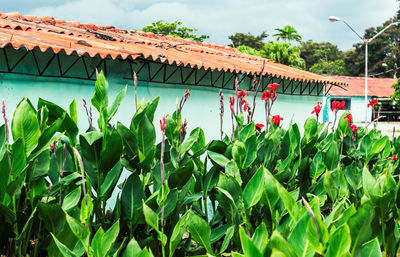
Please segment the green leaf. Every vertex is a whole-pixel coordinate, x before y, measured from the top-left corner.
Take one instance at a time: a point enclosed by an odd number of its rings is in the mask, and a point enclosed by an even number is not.
[[[316,153],[311,164],[310,169],[310,176],[314,182],[316,181],[318,177],[322,175],[322,174],[325,170],[325,165],[323,161],[322,154],[320,151]]]
[[[382,254],[378,238],[374,238],[374,239],[362,245],[360,256],[365,257],[381,257],[382,255]]]
[[[18,140],[14,142],[11,148],[12,148],[11,162],[12,164],[13,176],[14,178],[20,175],[26,166],[27,165],[25,151],[23,142],[21,138],[18,139]],[[7,164],[7,170],[9,170],[9,166]]]
[[[41,177],[48,175],[48,173],[50,169],[50,152],[51,151],[47,150],[41,153],[34,162],[33,167],[32,176],[32,180],[35,180]]]
[[[100,193],[99,197],[102,198],[106,196],[108,194],[114,189],[115,185],[118,181],[120,177],[122,171],[122,167],[119,161],[107,174],[105,178],[103,183],[100,188]]]
[[[159,230],[158,226],[159,220],[157,214],[149,207],[143,202],[143,212],[145,219],[146,223],[153,228],[158,232],[159,232]]]
[[[170,251],[170,252],[169,256],[172,257],[177,247],[181,241],[183,234],[186,232],[187,222],[189,220],[190,212],[188,211],[179,219],[174,228],[170,237],[169,245]]]
[[[76,101],[74,98],[69,107],[70,116],[74,123],[77,123],[78,118],[77,115],[77,106]]]
[[[288,241],[290,245],[291,245],[298,256],[307,257],[311,257],[315,255],[315,253],[312,248],[307,238],[307,234],[305,232],[307,229],[308,222],[311,217],[309,213],[305,213],[296,224],[289,236]]]
[[[334,181],[332,176],[328,170],[325,173],[325,175],[323,181],[323,185],[325,190],[332,201],[333,202],[335,202],[338,192]]]
[[[142,206],[142,201],[145,197],[143,186],[138,174],[135,172],[130,175],[124,185],[121,195],[121,204],[122,214],[125,220],[132,220],[134,215],[135,211]]]
[[[268,243],[268,232],[265,223],[261,223],[256,229],[251,239],[254,244],[263,255],[265,251]]]
[[[14,115],[12,120],[11,129],[14,142],[15,141],[20,138],[21,138],[25,148],[25,152],[28,157],[38,144],[40,135],[41,134],[39,122],[38,122],[35,111],[30,103],[24,98],[18,105],[15,110]]]
[[[124,154],[125,154],[130,158],[134,157],[137,153],[137,149],[138,145],[137,139],[134,133],[122,124],[123,123],[118,122],[117,125],[117,130],[121,137],[123,144],[124,150]]]
[[[351,253],[354,255],[361,245],[367,241],[371,237],[372,233],[371,223],[374,217],[374,211],[369,201],[367,201],[360,206],[355,214],[348,219],[348,225],[350,229],[352,247],[351,248]]]
[[[325,256],[328,257],[340,257],[350,250],[351,242],[350,230],[347,224],[345,224],[338,228],[337,228],[329,238],[327,251]]]
[[[81,187],[77,187],[77,188],[66,195],[63,201],[62,206],[63,210],[67,211],[72,208],[76,206],[80,202],[81,192]]]
[[[313,219],[309,219],[307,226],[306,233],[309,242],[312,247],[317,253],[322,254],[324,252],[329,235],[328,231],[325,225],[321,220],[319,216],[314,217],[316,220],[318,231],[317,230]]]
[[[239,167],[244,167],[245,163],[245,159],[247,155],[246,152],[246,144],[241,141],[237,140],[236,140],[233,145],[232,150],[232,156],[235,161]]]
[[[255,160],[257,156],[257,137],[258,136],[254,135],[250,137],[245,141],[245,143],[246,153],[244,162],[243,163],[242,168],[245,169],[249,167]]]
[[[276,249],[285,254],[284,256],[289,257],[297,257],[297,256],[290,244],[287,242],[277,230],[275,230],[272,235],[270,239],[270,243],[269,244],[272,249]],[[250,256],[252,255],[247,255]]]
[[[306,121],[304,125],[304,135],[307,140],[311,139],[312,137],[316,136],[318,129],[318,125],[317,120],[313,117],[309,117]]]
[[[189,232],[194,240],[205,248],[205,249],[209,254],[213,254],[213,251],[211,247],[210,241],[211,231],[210,227],[206,221],[197,215],[192,212],[191,211],[187,227]]]
[[[122,256],[122,257],[126,257],[139,256],[142,251],[139,245],[135,239],[135,238],[132,237],[132,238],[129,242]]]
[[[117,221],[102,235],[101,242],[101,250],[102,254],[101,257],[108,256],[109,256],[109,253],[113,246],[116,241],[117,237],[119,233],[119,221]]]
[[[103,148],[100,154],[101,158],[100,165],[100,170],[102,173],[106,173],[110,171],[116,164],[119,160],[121,156],[122,152],[122,141],[120,136],[116,129],[112,129],[110,134],[109,132],[106,137],[106,141],[105,146],[103,143]]]
[[[147,117],[148,116],[144,116],[142,120],[140,122],[138,126],[137,132],[138,134],[138,141],[139,157],[140,161],[143,161],[149,153],[153,149],[156,138],[155,129],[153,125]]]
[[[325,163],[329,170],[332,170],[338,166],[339,160],[339,148],[338,144],[334,141],[332,141],[332,142],[326,153],[325,159]]]
[[[222,253],[223,252],[227,249],[232,238],[235,230],[235,226],[230,226],[225,233],[224,241],[223,242],[221,246],[220,252]]]
[[[89,229],[74,218],[66,214],[66,220],[71,230],[76,237],[81,241],[87,252],[89,251],[89,247],[90,233]]]
[[[247,235],[243,227],[241,225],[239,228],[239,233],[241,244],[242,249],[246,257],[247,256],[257,257],[261,257],[263,256],[262,254],[253,242]]]
[[[109,85],[107,80],[102,70],[98,75],[97,78],[95,85],[95,91],[93,96],[91,100],[91,102],[96,109],[101,113],[103,110],[107,108],[108,104],[108,91]]]
[[[225,167],[226,165],[230,160],[223,155],[221,154],[210,151],[208,151],[208,155],[210,159],[222,167]]]
[[[386,137],[383,137],[374,143],[372,147],[370,152],[369,152],[367,157],[366,159],[366,163],[370,163],[368,162],[376,155],[383,151],[386,145],[389,140],[388,136],[384,136]]]
[[[120,91],[116,97],[110,108],[108,110],[108,121],[110,121],[113,117],[117,111],[119,107],[125,96],[127,90],[127,86],[125,86],[125,88]]]
[[[57,247],[61,253],[64,257],[77,257],[69,248],[62,243],[55,237],[53,233],[51,233],[53,239]]]
[[[260,199],[263,192],[264,184],[264,168],[260,167],[256,173],[255,173],[246,186],[243,192],[243,198],[246,209],[248,209],[257,204]]]

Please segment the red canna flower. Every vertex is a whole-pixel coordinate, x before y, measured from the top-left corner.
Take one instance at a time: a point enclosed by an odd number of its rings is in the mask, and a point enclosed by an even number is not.
[[[262,128],[263,130],[264,125],[259,123],[256,123],[255,126],[255,130],[261,132]]]
[[[261,98],[261,100],[266,101],[264,100],[269,100],[273,95],[270,91],[267,90],[263,92]]]
[[[279,87],[281,85],[277,83],[272,83],[274,84],[270,84],[266,87],[268,88],[273,92],[275,93],[276,89],[276,87]]]
[[[397,158],[395,154],[393,154],[393,155],[390,159],[394,160],[392,161],[397,161]]]
[[[367,103],[367,107],[372,107],[373,109],[375,105],[378,104],[378,100],[374,99],[375,100],[370,100],[368,104]]]
[[[244,98],[241,102],[241,104],[243,107],[243,111],[245,111],[246,113],[248,106],[248,104],[246,100]]]
[[[352,131],[353,135],[356,136],[357,132],[358,129],[356,125],[354,125],[354,124],[350,126]]]
[[[322,108],[321,104],[323,103],[319,102],[318,102],[316,107],[315,105],[313,112],[312,110],[311,114],[315,114],[314,113],[318,116]]]
[[[249,96],[249,93],[247,91],[243,90],[242,90],[237,93],[237,97],[240,98],[247,96]]]
[[[340,101],[342,102],[337,101],[333,101],[332,104],[332,108],[331,110],[335,112],[336,112],[341,109],[345,109],[345,101]]]
[[[165,117],[165,114],[160,121],[160,127],[163,134],[165,131],[167,121]]]
[[[276,124],[278,127],[280,125],[280,121],[284,119],[282,117],[278,115],[274,115],[272,118],[272,122]]]
[[[347,119],[349,127],[350,125],[351,127],[352,121],[352,116],[353,115],[349,114],[345,116],[344,119]]]
[[[230,105],[230,109],[232,113],[234,112],[234,108],[235,98],[234,96],[230,96],[229,99]]]

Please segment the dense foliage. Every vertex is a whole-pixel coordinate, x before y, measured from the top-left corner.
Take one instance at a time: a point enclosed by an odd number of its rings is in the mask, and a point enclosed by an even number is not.
[[[125,87],[111,104],[108,98],[108,82],[100,72],[91,103],[100,114],[97,126],[93,123],[91,109],[85,101],[89,124],[88,132],[78,135],[76,101],[72,102],[69,109],[65,110],[53,103],[39,98],[36,108],[27,98],[21,101],[14,112],[10,135],[3,102],[3,116],[5,123],[0,128],[0,240],[2,253],[8,256],[195,256],[357,256],[395,256],[400,243],[399,224],[399,170],[396,155],[400,154],[400,138],[390,139],[374,129],[370,131],[351,124],[351,115],[345,114],[339,119],[337,128],[333,129],[317,121],[321,107],[319,102],[312,112],[318,116],[308,118],[304,125],[304,135],[300,134],[298,124],[290,124],[287,130],[279,126],[282,117],[273,114],[272,107],[278,96],[275,90],[278,84],[271,84],[261,97],[265,102],[267,124],[255,124],[252,119],[253,110],[246,99],[250,93],[236,90],[236,97],[230,96],[230,114],[232,118],[232,135],[221,134],[221,139],[206,143],[203,130],[199,127],[186,134],[186,120],[180,114],[190,94],[188,89],[173,114],[160,119],[161,142],[157,143],[153,121],[159,98],[140,102],[129,126],[110,123],[126,93]],[[338,102],[331,110],[336,114],[343,104]],[[222,117],[224,96],[220,92]]]
[[[235,33],[234,35],[230,35],[228,38],[231,40],[232,44],[230,44],[231,47],[235,47],[246,46],[259,50],[262,48],[265,43],[265,42],[262,41],[269,36],[266,32],[262,32],[261,34],[256,36],[250,33],[245,34],[243,33]]]
[[[145,32],[152,32],[156,34],[169,35],[176,37],[185,38],[190,39],[194,41],[203,42],[204,40],[209,38],[209,36],[207,35],[201,35],[199,36],[195,34],[193,34],[199,30],[182,26],[181,27],[182,23],[183,22],[177,21],[170,23],[160,20],[158,21],[154,22],[150,25],[144,27],[141,29]]]

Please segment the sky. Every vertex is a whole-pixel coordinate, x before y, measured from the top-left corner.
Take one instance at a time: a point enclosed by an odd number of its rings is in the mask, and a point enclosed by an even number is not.
[[[399,5],[396,0],[245,0],[130,0],[1,0],[1,12],[8,12],[17,11],[24,15],[49,16],[70,21],[74,20],[105,25],[112,25],[118,28],[139,29],[160,19],[170,22],[178,20],[188,27],[197,28],[199,34],[206,34],[211,37],[205,41],[218,44],[227,45],[231,42],[227,37],[237,32],[259,34],[264,30],[270,35],[266,40],[273,40],[274,29],[290,25],[294,26],[302,37],[304,41],[311,40],[319,42],[330,42],[337,45],[342,50],[349,50],[360,39],[342,22],[331,23],[328,19],[329,16],[337,16],[347,21],[361,36],[366,28],[379,26],[386,20],[394,16]]]

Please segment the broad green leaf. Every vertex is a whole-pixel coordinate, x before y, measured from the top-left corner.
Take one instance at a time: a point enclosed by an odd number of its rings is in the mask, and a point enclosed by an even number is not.
[[[310,244],[307,238],[307,234],[305,232],[307,229],[308,222],[311,217],[309,213],[305,213],[296,224],[289,236],[288,241],[291,246],[298,256],[307,257],[311,257],[315,255],[315,253]]]
[[[138,145],[137,139],[135,134],[121,123],[119,121],[117,124],[117,130],[121,137],[123,143],[124,149],[124,154],[128,155],[129,159],[130,158],[134,157],[137,153],[137,149]]]
[[[53,233],[51,233],[53,239],[56,245],[61,253],[64,257],[77,257],[69,248],[62,243],[55,237]]]
[[[199,138],[201,129],[199,128],[200,127],[196,128],[191,132],[189,137],[184,141],[180,147],[180,158],[184,158],[183,157],[186,153],[188,151],[195,145],[195,143],[199,141]]]
[[[102,235],[101,242],[101,250],[102,254],[101,257],[104,257],[110,255],[108,254],[116,241],[117,237],[119,233],[119,221],[117,221]]]
[[[261,223],[256,229],[251,239],[254,244],[263,255],[265,251],[268,243],[268,232],[265,223]]]
[[[159,230],[158,226],[159,220],[157,214],[149,207],[143,202],[143,212],[145,219],[146,223],[158,232],[159,232]]]
[[[140,161],[143,161],[148,154],[152,149],[154,145],[156,138],[155,129],[153,125],[147,117],[145,115],[138,125],[137,134],[138,132],[138,143],[139,155]]]
[[[102,70],[98,75],[97,78],[95,85],[95,91],[93,96],[91,100],[91,102],[96,109],[101,113],[104,108],[105,110],[108,106],[108,91],[109,85],[107,80]]]
[[[89,251],[89,247],[90,233],[89,229],[74,218],[66,214],[66,220],[71,230],[76,237],[81,241],[87,252]]]
[[[246,257],[247,256],[262,257],[263,255],[253,242],[247,235],[243,227],[241,225],[239,228],[239,232],[241,244],[241,247]]]
[[[116,129],[112,129],[110,134],[109,132],[106,137],[106,141],[105,146],[103,142],[103,148],[100,154],[101,158],[100,165],[100,172],[105,173],[109,172],[116,164],[120,159],[122,152],[122,141],[120,136]],[[103,141],[104,143],[104,138]]]
[[[237,140],[233,143],[232,150],[232,156],[235,161],[239,167],[244,167],[245,163],[245,159],[247,155],[246,152],[246,144],[241,141]]]
[[[245,159],[243,163],[242,168],[245,169],[249,167],[255,160],[257,156],[257,145],[256,140],[257,142],[257,137],[258,136],[254,135],[250,137],[245,141],[246,151]]]
[[[183,234],[186,232],[187,223],[189,219],[190,212],[188,211],[179,219],[174,228],[171,235],[169,243],[170,252],[169,256],[172,257],[177,247],[181,241],[182,239]]]
[[[339,160],[339,148],[338,144],[334,141],[333,141],[327,151],[325,157],[325,163],[329,170],[332,170],[338,166]]]
[[[127,246],[126,247],[125,251],[123,253],[122,257],[126,257],[139,256],[142,251],[139,245],[135,239],[136,238],[132,238],[129,242]]]
[[[381,257],[382,255],[382,254],[378,238],[374,238],[374,239],[362,245],[360,256],[365,257]]]
[[[309,117],[306,121],[304,125],[304,135],[307,139],[308,140],[316,135],[318,127],[318,125],[317,120],[313,117]]]
[[[122,214],[125,220],[132,220],[135,211],[142,206],[142,200],[145,199],[145,195],[142,183],[140,179],[138,174],[135,172],[130,175],[124,185],[121,195],[121,204]]]
[[[329,235],[327,228],[323,222],[321,221],[320,217],[316,216],[315,220],[317,224],[317,229],[316,227],[313,219],[312,218],[308,220],[308,222],[306,232],[307,237],[310,244],[314,250],[315,251],[320,254],[323,254],[324,250],[325,250],[327,241],[328,241]]]
[[[117,111],[119,107],[125,96],[127,90],[127,86],[124,87],[126,88],[124,88],[119,92],[114,101],[108,110],[108,121],[110,121],[113,117]]]
[[[351,242],[350,230],[347,224],[345,224],[338,228],[337,228],[329,238],[327,251],[325,255],[327,257],[340,257],[350,250]]]
[[[221,253],[225,251],[229,245],[230,242],[233,236],[235,230],[235,226],[230,226],[225,233],[225,235],[223,243],[222,243],[220,251]]]
[[[74,123],[77,123],[78,118],[77,115],[77,106],[76,101],[74,98],[69,107],[69,112],[71,113],[69,113],[71,118]]]
[[[204,247],[207,252],[208,253],[213,254],[213,251],[211,247],[210,241],[211,231],[210,227],[206,221],[197,215],[192,212],[191,211],[189,218],[187,226],[189,232],[194,240],[198,243]]]
[[[383,137],[374,143],[372,147],[370,152],[369,152],[367,157],[366,159],[366,163],[370,163],[368,162],[376,155],[383,151],[386,145],[388,140],[389,140],[388,136],[384,136],[386,137]]]
[[[80,202],[81,192],[81,187],[77,187],[77,188],[66,195],[63,201],[62,206],[63,210],[67,211],[72,208],[76,206]]]
[[[361,245],[367,241],[370,237],[372,233],[371,223],[373,219],[374,215],[374,211],[372,207],[368,201],[360,206],[355,214],[348,219],[348,225],[350,229],[352,247],[351,248],[351,253],[354,255]]]
[[[257,204],[261,197],[263,191],[264,185],[264,167],[260,167],[256,173],[255,173],[246,186],[243,192],[243,198],[246,209],[250,208],[255,205]]]
[[[323,181],[323,185],[325,190],[332,201],[333,202],[335,202],[338,192],[338,191],[332,176],[330,172],[327,170],[325,173],[325,175]]]
[[[35,111],[30,103],[24,98],[18,105],[15,110],[14,115],[12,120],[11,129],[14,142],[15,141],[20,138],[22,141],[25,148],[25,152],[28,157],[38,144],[40,135],[41,134],[39,122],[38,122]]]
[[[225,167],[226,165],[230,160],[223,155],[221,154],[210,151],[208,151],[208,155],[210,159],[222,167]]]
[[[320,151],[316,153],[311,164],[310,169],[310,176],[314,182],[315,181],[316,181],[319,176],[325,171],[325,165],[323,161],[322,154]]]
[[[284,256],[291,257],[297,257],[297,256],[290,244],[287,242],[277,230],[275,230],[272,235],[269,242],[269,246],[273,249],[276,249],[285,254]]]
[[[102,255],[102,238],[104,234],[104,231],[102,227],[100,226],[93,238],[92,240],[91,247],[94,253],[94,256],[97,257],[101,257]]]
[[[119,161],[107,174],[100,188],[100,193],[99,197],[102,198],[111,193],[119,179],[122,171],[122,167]]]

